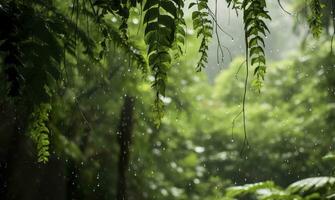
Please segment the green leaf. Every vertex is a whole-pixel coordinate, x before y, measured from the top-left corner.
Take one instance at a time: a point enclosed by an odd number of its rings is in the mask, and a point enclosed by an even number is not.
[[[155,7],[150,9],[145,13],[144,20],[145,24],[146,23],[153,20],[158,18],[159,12],[159,8],[157,7]]]
[[[160,0],[147,0],[144,6],[143,11],[145,11],[154,6],[158,5]]]
[[[161,0],[160,5],[163,9],[174,17],[177,18],[177,9],[175,5],[172,1],[162,1]]]
[[[175,29],[175,25],[174,20],[173,18],[167,15],[160,15],[159,18],[159,23],[170,29]]]

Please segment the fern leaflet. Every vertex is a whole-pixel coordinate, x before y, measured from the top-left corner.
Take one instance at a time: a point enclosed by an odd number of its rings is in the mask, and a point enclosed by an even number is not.
[[[205,65],[208,61],[208,53],[207,53],[209,46],[210,39],[212,38],[213,27],[212,22],[209,18],[209,15],[208,0],[196,0],[196,2],[194,2],[190,3],[189,8],[196,6],[197,10],[192,13],[193,27],[197,32],[197,38],[201,37],[202,38],[199,50],[200,55],[201,53],[200,59],[195,70],[200,71],[205,67]]]
[[[254,70],[255,79],[253,83],[257,90],[260,91],[266,70],[266,63],[265,54],[264,50],[265,44],[263,37],[265,37],[266,33],[270,32],[267,26],[264,21],[264,19],[272,20],[268,13],[265,9],[266,8],[266,4],[265,0],[244,0],[242,4],[244,25],[244,29],[245,31],[247,52],[246,56],[248,57],[247,60],[251,59],[251,66],[256,66]]]
[[[176,30],[175,21],[178,17],[177,12],[178,4],[181,1],[158,0],[151,0],[145,2],[144,9],[145,13],[144,20],[145,25],[146,23],[145,32],[145,41],[148,46],[147,55],[148,53],[150,67],[154,76],[154,81],[152,85],[156,92],[156,97],[154,107],[154,112],[157,126],[158,126],[163,115],[164,104],[160,97],[165,96],[165,92],[167,77],[168,70],[170,66],[171,60],[170,50],[175,39],[175,34]]]
[[[33,112],[31,115],[31,124],[29,125],[28,132],[29,133],[32,140],[35,143],[37,150],[38,163],[39,162],[45,163],[49,161],[48,160],[50,154],[49,151],[49,132],[50,132],[46,124],[48,122],[49,118],[49,113],[51,109],[51,105],[47,103],[41,103]]]

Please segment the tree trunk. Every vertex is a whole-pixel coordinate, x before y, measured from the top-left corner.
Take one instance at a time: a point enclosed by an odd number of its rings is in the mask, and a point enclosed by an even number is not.
[[[124,98],[124,102],[123,107],[121,112],[117,135],[118,141],[120,148],[119,155],[118,168],[117,191],[117,200],[127,200],[127,192],[126,177],[126,173],[128,168],[129,160],[129,148],[131,144],[131,140],[133,128],[133,115],[134,99],[131,97],[127,96]]]

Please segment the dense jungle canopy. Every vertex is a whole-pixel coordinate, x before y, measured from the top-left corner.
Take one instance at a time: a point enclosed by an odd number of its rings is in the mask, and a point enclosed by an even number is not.
[[[156,199],[161,200],[312,200],[335,199],[335,38],[335,0],[279,0],[275,1],[257,0],[143,0],[0,0],[0,199],[21,200],[93,200],[97,199],[136,200]]]

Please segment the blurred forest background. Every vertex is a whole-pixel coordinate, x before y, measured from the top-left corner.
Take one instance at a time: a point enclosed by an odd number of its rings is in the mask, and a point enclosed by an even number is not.
[[[306,12],[305,1],[271,1],[267,1],[272,21],[267,22],[271,32],[265,40],[268,67],[261,93],[254,90],[251,84],[247,85],[246,111],[247,143],[243,130],[241,112],[245,73],[243,65],[245,48],[242,16],[237,14],[222,1],[218,2],[218,23],[226,31],[219,33],[219,40],[214,35],[209,50],[207,68],[201,72],[195,71],[199,56],[198,50],[200,41],[192,27],[191,12],[185,5],[186,37],[183,56],[172,60],[166,87],[166,96],[161,98],[165,106],[164,116],[157,127],[152,107],[155,97],[151,84],[153,77],[145,67],[146,58],[141,55],[146,49],[143,36],[144,29],[142,9],[132,8],[128,20],[128,40],[123,40],[118,27],[124,22],[118,15],[105,14],[100,23],[96,23],[90,8],[95,5],[79,0],[14,1],[2,0],[0,4],[0,65],[0,199],[30,200],[41,199],[85,199],[90,200],[101,199],[134,200],[155,199],[159,200],[184,199],[200,200],[259,199],[333,199],[335,191],[334,167],[335,119],[335,57],[331,49],[331,39],[334,29],[331,0],[324,0],[323,15],[324,28],[319,39],[314,39],[309,33]],[[218,41],[224,45],[224,61],[221,60]],[[209,1],[210,9],[215,10],[215,1]],[[306,181],[296,185],[291,184],[302,179]]]

